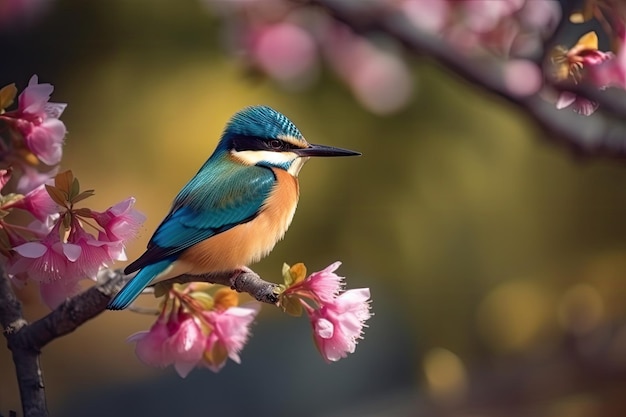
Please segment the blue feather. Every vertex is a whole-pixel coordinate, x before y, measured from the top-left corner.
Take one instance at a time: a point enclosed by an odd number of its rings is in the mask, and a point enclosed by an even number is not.
[[[126,308],[135,300],[154,278],[166,269],[173,261],[172,257],[156,263],[143,267],[138,274],[129,281],[115,297],[111,300],[107,306],[107,309],[114,310],[121,310]]]

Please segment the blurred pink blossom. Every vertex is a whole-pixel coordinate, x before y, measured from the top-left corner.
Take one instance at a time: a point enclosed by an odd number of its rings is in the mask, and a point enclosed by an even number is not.
[[[338,26],[328,33],[324,41],[327,59],[334,70],[351,88],[356,97],[364,107],[376,114],[387,114],[395,112],[407,104],[411,97],[413,88],[413,79],[404,61],[396,54],[381,47],[376,46],[364,38],[358,36],[344,26]]]
[[[598,107],[598,103],[594,102],[590,100],[567,91],[565,91],[560,93],[556,103],[556,108],[560,110],[561,109],[566,108],[572,106],[572,110],[582,115],[588,116],[592,114],[596,111]]]
[[[16,187],[17,191],[24,194],[29,192],[52,179],[59,171],[59,166],[56,166],[52,169],[46,172],[42,172],[31,166],[23,163],[24,164],[20,164],[20,170],[21,174]]]
[[[316,71],[317,53],[315,42],[311,34],[298,25],[288,22],[281,22],[274,24],[266,25],[259,29],[253,30],[249,42],[250,53],[254,63],[263,71],[278,81],[293,85],[300,85],[307,84],[312,78]]]
[[[45,221],[48,216],[59,212],[60,208],[50,197],[44,185],[40,185],[40,186],[26,194],[23,198],[16,201],[6,208],[18,208],[27,211],[31,214],[38,220],[42,222]]]
[[[405,0],[400,3],[400,9],[413,24],[418,28],[425,31],[437,33],[443,30],[448,21],[451,6],[449,0]]]
[[[618,29],[619,49],[616,56],[611,56],[599,64],[589,69],[590,78],[598,87],[613,86],[626,89],[626,29],[622,23]]]
[[[517,96],[528,96],[534,94],[539,91],[542,86],[543,76],[539,67],[531,61],[522,59],[515,60],[511,60],[504,65],[504,81],[509,92]]]

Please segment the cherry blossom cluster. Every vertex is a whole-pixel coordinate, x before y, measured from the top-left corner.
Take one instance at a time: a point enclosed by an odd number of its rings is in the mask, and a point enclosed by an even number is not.
[[[260,303],[252,302],[238,307],[238,294],[231,289],[222,287],[216,290],[216,286],[206,283],[194,282],[186,285],[174,284],[166,290],[165,299],[161,304],[160,313],[157,320],[148,331],[143,331],[130,336],[127,340],[136,343],[135,351],[139,359],[147,365],[162,368],[172,365],[181,377],[186,377],[194,367],[206,367],[217,373],[224,366],[228,358],[240,364],[239,354],[247,342],[250,332],[249,328],[260,309]]]
[[[280,306],[288,313],[295,316],[300,316],[304,310],[307,314],[312,325],[314,340],[319,351],[327,362],[336,361],[355,351],[358,340],[362,338],[363,329],[367,320],[371,317],[370,306],[370,293],[369,288],[362,288],[343,291],[343,278],[334,273],[340,266],[341,262],[335,262],[323,270],[316,272],[305,278],[306,274],[306,267],[301,263],[291,266],[285,265],[283,269],[283,278],[285,283],[279,301]]]
[[[16,285],[23,285],[29,280],[38,283],[43,300],[51,309],[81,290],[79,280],[95,279],[99,269],[110,266],[115,260],[126,260],[125,249],[126,241],[133,239],[145,217],[133,209],[135,199],[129,198],[101,212],[77,205],[94,194],[93,190],[81,191],[79,183],[70,170],[56,175],[66,133],[65,125],[58,119],[67,105],[48,101],[54,88],[49,84],[40,84],[34,75],[19,97],[16,109],[7,111],[14,101],[18,89],[13,84],[0,89],[0,246],[0,253],[6,270]],[[27,213],[26,217],[16,212]]]
[[[129,341],[136,343],[135,353],[146,365],[163,368],[172,365],[181,377],[186,377],[194,367],[208,368],[215,372],[220,371],[229,359],[240,364],[240,353],[249,338],[251,325],[260,309],[260,303],[253,302],[238,306],[239,300],[237,293],[231,289],[201,282],[193,282],[185,285],[162,282],[155,287],[155,296],[165,295],[161,303],[158,318],[148,331],[139,332],[129,337]],[[279,287],[279,306],[292,316],[300,316],[304,310],[309,316],[316,345],[326,362],[336,361],[355,351],[357,341],[361,338],[365,322],[371,317],[369,288],[342,291],[343,279],[334,273],[341,263],[335,262],[323,270],[306,277],[306,267],[301,263],[290,267],[285,265],[283,269],[284,284]]]

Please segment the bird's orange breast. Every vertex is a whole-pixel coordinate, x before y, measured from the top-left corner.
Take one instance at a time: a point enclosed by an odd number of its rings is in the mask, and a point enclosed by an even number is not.
[[[227,271],[234,270],[258,261],[269,253],[278,241],[283,237],[293,218],[299,197],[299,187],[297,179],[287,172],[280,169],[273,169],[277,181],[257,216],[253,220],[236,226],[195,245],[182,253],[176,263],[190,274],[199,274],[218,271]]]

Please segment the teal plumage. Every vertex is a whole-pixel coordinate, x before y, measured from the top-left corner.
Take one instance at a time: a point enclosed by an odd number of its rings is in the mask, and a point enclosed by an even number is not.
[[[280,113],[266,106],[248,107],[234,115],[227,125],[215,151],[194,176],[183,188],[176,197],[169,213],[155,231],[144,254],[127,266],[124,272],[128,274],[140,270],[108,305],[109,309],[117,310],[127,308],[150,283],[165,277],[172,268],[181,273],[198,272],[194,265],[189,265],[190,254],[198,252],[197,248],[206,248],[219,234],[222,245],[231,235],[234,239],[231,252],[239,249],[241,239],[263,239],[262,246],[242,250],[237,262],[247,262],[265,255],[282,236],[291,222],[298,195],[296,177],[301,166],[309,156],[328,156],[355,155],[359,153],[340,149],[309,144],[292,122]],[[210,266],[206,261],[201,273],[210,272],[219,267],[217,261]],[[279,227],[267,227],[268,219],[285,223]],[[270,240],[266,237],[258,236],[266,232],[272,235]],[[245,224],[251,224],[250,229],[240,229]],[[291,191],[281,192],[282,187],[288,187]],[[261,226],[255,227],[256,218]],[[286,178],[292,178],[293,185]],[[287,210],[291,213],[278,213]],[[300,164],[294,162],[301,158]],[[290,174],[285,177],[284,170]]]

